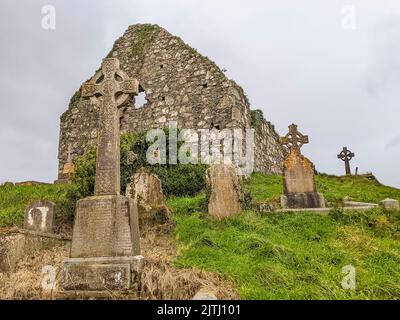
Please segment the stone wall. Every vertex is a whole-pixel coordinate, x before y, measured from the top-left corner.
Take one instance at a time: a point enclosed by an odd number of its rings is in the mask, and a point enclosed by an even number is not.
[[[167,126],[169,121],[177,121],[178,127],[195,129],[249,128],[251,124],[251,113],[249,103],[241,87],[227,78],[217,65],[188,46],[182,40],[156,25],[131,25],[123,36],[117,40],[108,56],[119,58],[122,70],[130,77],[137,78],[140,84],[140,89],[146,96],[146,102],[142,107],[136,104],[134,99],[121,107],[121,133],[140,131]],[[96,143],[98,116],[97,107],[81,97],[79,89],[72,98],[68,109],[61,117],[59,144],[59,178],[62,178],[62,172],[68,158],[68,146],[71,146],[73,162],[84,153],[88,146]],[[279,144],[275,130],[263,119],[256,129],[256,170],[268,173],[281,173],[281,162],[284,151]]]

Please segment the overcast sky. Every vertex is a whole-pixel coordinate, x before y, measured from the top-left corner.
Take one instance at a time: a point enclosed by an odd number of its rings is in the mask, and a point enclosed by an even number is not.
[[[303,148],[303,153],[313,161],[319,171],[335,174],[344,173],[344,164],[335,157],[345,144],[357,155],[351,164],[362,172],[372,171],[382,183],[400,187],[400,2],[396,0],[328,0],[270,0],[266,1],[204,0],[199,1],[105,0],[0,0],[0,181],[18,181],[27,180],[52,181],[57,177],[57,155],[59,128],[59,117],[66,109],[71,96],[81,83],[89,78],[112,47],[113,43],[133,23],[155,23],[167,29],[227,70],[227,75],[243,87],[249,98],[253,109],[262,109],[266,118],[274,124],[281,135],[286,134],[288,125],[295,121],[303,133],[309,135],[310,143]],[[42,29],[42,5],[52,4],[56,10],[56,30]],[[355,9],[355,21],[351,19],[351,8]]]

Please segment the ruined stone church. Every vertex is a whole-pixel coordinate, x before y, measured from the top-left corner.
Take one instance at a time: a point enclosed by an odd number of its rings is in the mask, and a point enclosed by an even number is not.
[[[254,170],[266,173],[280,173],[285,151],[279,142],[279,137],[272,124],[264,119],[260,111],[250,109],[249,102],[242,88],[233,81],[227,78],[224,73],[214,62],[200,54],[177,37],[157,25],[138,24],[130,26],[123,36],[116,41],[108,57],[115,57],[119,59],[121,68],[129,77],[138,79],[144,103],[139,103],[140,95],[129,101],[121,108],[120,127],[121,133],[145,131],[154,128],[162,128],[168,125],[169,121],[176,121],[178,127],[196,129],[255,128]],[[70,166],[83,154],[87,148],[97,142],[98,114],[97,107],[81,96],[81,88],[71,98],[68,109],[61,117],[58,155],[59,163],[58,181],[64,181],[69,179]]]

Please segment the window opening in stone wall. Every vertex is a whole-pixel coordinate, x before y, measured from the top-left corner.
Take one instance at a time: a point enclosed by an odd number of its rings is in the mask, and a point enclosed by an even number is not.
[[[142,107],[148,102],[146,93],[144,89],[140,86],[139,87],[139,93],[138,95],[134,97],[134,108],[136,108],[137,109]]]

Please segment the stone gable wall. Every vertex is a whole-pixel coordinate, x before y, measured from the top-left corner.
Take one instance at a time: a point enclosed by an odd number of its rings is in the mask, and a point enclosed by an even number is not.
[[[146,94],[147,102],[140,108],[135,107],[135,100],[129,101],[121,108],[121,133],[140,131],[167,126],[169,121],[177,121],[178,127],[195,129],[210,128],[251,128],[251,113],[249,103],[241,87],[231,80],[211,61],[198,53],[178,38],[156,25],[134,25],[129,27],[123,36],[117,40],[108,56],[118,58],[122,69],[128,76],[139,80],[140,87]],[[73,161],[83,154],[89,145],[96,144],[98,116],[97,107],[90,104],[89,100],[81,99],[79,89],[71,100],[68,110],[61,116],[59,154],[59,178],[61,179],[64,165],[68,157],[68,145],[71,144]],[[284,151],[278,142],[278,137],[272,126],[264,120],[256,126],[256,170],[268,173],[281,173],[281,166]]]

